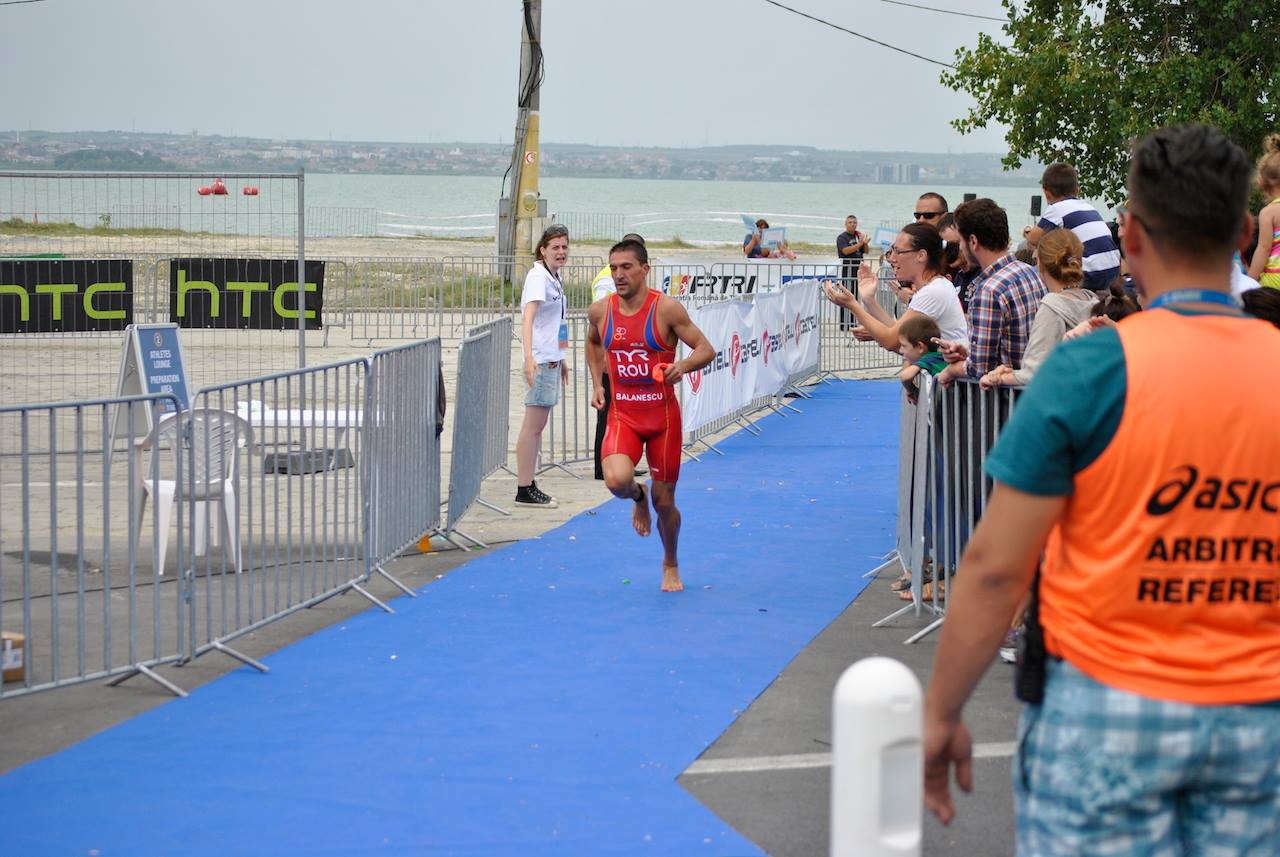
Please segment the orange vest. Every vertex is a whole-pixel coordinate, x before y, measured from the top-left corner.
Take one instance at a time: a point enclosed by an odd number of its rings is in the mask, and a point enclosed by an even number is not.
[[[1280,401],[1268,376],[1280,362],[1280,332],[1264,321],[1219,315],[1185,316],[1163,309],[1133,315],[1118,326],[1127,371],[1127,391],[1120,426],[1102,454],[1074,477],[1074,492],[1048,540],[1041,579],[1041,617],[1048,649],[1103,684],[1154,698],[1198,704],[1230,704],[1280,700]]]

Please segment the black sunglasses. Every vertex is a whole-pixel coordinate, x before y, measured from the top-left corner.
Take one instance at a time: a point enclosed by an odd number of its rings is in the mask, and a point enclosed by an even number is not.
[[[933,219],[942,216],[943,212],[923,212],[917,211],[912,213],[915,219]]]

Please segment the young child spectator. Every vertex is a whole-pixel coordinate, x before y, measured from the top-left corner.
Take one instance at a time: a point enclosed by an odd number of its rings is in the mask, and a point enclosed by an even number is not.
[[[918,383],[917,378],[923,370],[931,376],[937,376],[947,365],[943,356],[933,341],[941,336],[940,328],[935,320],[925,315],[916,315],[903,321],[898,330],[900,349],[905,361],[899,377],[909,399],[913,404],[917,401]]]
[[[1093,305],[1090,318],[1082,322],[1067,332],[1063,338],[1070,339],[1086,335],[1102,327],[1114,327],[1116,323],[1128,316],[1141,311],[1141,307],[1133,297],[1129,295],[1118,279],[1109,286],[1108,291],[1102,294],[1097,303]]]
[[[936,377],[948,365],[934,342],[941,336],[941,330],[935,319],[922,315],[911,315],[898,326],[899,347],[905,361],[899,376],[909,402],[917,405],[919,386],[918,377],[922,371]],[[905,568],[903,574],[890,585],[891,591],[896,591],[903,600],[910,600],[911,572]],[[931,588],[932,578],[931,568],[926,564],[921,586]],[[926,521],[932,520],[932,508],[928,505],[931,501],[926,497]],[[931,544],[932,527],[926,522],[926,541]],[[928,589],[925,598],[932,597],[932,590]]]
[[[1253,254],[1248,274],[1264,287],[1280,289],[1280,134],[1270,134],[1264,142],[1264,153],[1257,163],[1257,180],[1259,188],[1268,201],[1259,214],[1258,223],[1259,238]]]
[[[1084,246],[1084,287],[1094,291],[1104,291],[1120,272],[1120,253],[1110,231],[1099,212],[1086,202],[1078,198],[1080,191],[1077,171],[1070,164],[1054,163],[1047,167],[1042,175],[1042,192],[1049,205],[1042,214],[1041,219],[1027,234],[1027,241],[1034,248],[1043,236],[1058,228],[1067,228],[1075,233]]]
[[[1247,290],[1240,296],[1246,313],[1260,319],[1267,321],[1280,329],[1280,290],[1265,288]]]
[[[1004,364],[983,376],[980,383],[985,388],[999,385],[1022,386],[1029,382],[1054,347],[1063,339],[1066,332],[1089,318],[1098,299],[1093,292],[1083,288],[1082,244],[1072,231],[1063,229],[1051,232],[1042,239],[1037,249],[1039,274],[1048,291],[1036,313],[1021,367],[1016,369]]]

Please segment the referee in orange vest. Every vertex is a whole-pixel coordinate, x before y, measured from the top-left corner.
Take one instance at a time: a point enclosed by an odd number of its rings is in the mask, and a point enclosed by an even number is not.
[[[1130,200],[1123,246],[1146,311],[1055,349],[1017,405],[986,466],[996,486],[961,563],[925,701],[925,803],[945,824],[954,816],[950,773],[965,791],[972,789],[972,738],[961,717],[964,703],[993,659],[1014,609],[1030,588],[1036,597],[1016,685],[1024,702],[1013,774],[1018,855],[1280,855],[1280,399],[1267,386],[1267,374],[1280,364],[1280,330],[1244,315],[1229,287],[1233,250],[1252,226],[1246,213],[1252,165],[1246,153],[1211,126],[1187,125],[1157,130],[1134,145],[1128,181]]]

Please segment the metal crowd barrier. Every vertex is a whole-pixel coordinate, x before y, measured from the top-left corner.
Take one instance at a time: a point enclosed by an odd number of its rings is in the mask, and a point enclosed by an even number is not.
[[[487,343],[492,353],[489,362],[489,375],[481,389],[487,393],[486,399],[488,406],[485,423],[484,448],[482,478],[486,478],[501,469],[508,469],[510,410],[512,371],[513,327],[512,318],[503,318],[478,326],[470,331],[472,336],[491,333]],[[466,389],[467,396],[474,395],[476,391],[470,388]],[[463,388],[458,386],[458,400],[463,395]],[[498,511],[502,510],[480,501]]]
[[[189,451],[191,548],[187,563],[196,605],[193,610],[192,657],[216,649],[264,671],[261,665],[226,645],[237,637],[347,590],[368,579],[365,555],[365,473],[368,463],[363,445],[369,360],[356,359],[201,389],[193,398],[190,415],[198,415],[183,441]],[[211,545],[222,535],[221,550],[198,556],[196,543],[205,532]],[[208,497],[218,502],[197,502]]]
[[[983,390],[975,380],[959,379],[946,389],[922,372],[916,404],[903,395],[899,445],[898,512],[894,549],[868,577],[898,566],[911,572],[911,603],[872,624],[879,628],[910,612],[917,617],[928,612],[932,622],[905,640],[910,645],[940,627],[944,621],[951,580],[972,532],[985,509],[992,483],[982,470],[1001,429],[1006,424],[1022,388],[1004,386]],[[923,596],[923,578],[927,572],[933,579],[930,599]]]
[[[595,420],[597,413],[590,405],[592,390],[589,368],[586,361],[585,344],[589,327],[586,312],[580,312],[568,316],[569,345],[566,357],[568,368],[568,381],[563,385],[560,403],[551,411],[543,436],[539,473],[554,468],[562,470],[575,478],[580,478],[568,468],[569,464],[592,460],[594,455]]]
[[[409,258],[383,257],[350,257],[345,259],[346,265],[340,287],[329,291],[340,295],[341,310],[353,338],[369,341],[395,339],[418,339],[440,334],[441,317],[431,309],[440,305],[440,263],[431,257]]]
[[[457,524],[479,497],[482,482],[485,477],[486,441],[489,431],[487,424],[490,411],[486,385],[491,377],[496,330],[482,330],[461,341],[459,356],[451,455],[447,518],[441,535],[459,547],[466,548],[454,538],[455,534],[480,547],[488,547],[484,543],[457,528]]]
[[[184,412],[172,396],[128,397],[71,403],[0,408],[0,430],[14,438],[0,458],[0,630],[21,635],[23,678],[0,688],[0,698],[108,677],[120,681],[142,673],[180,696],[185,692],[153,671],[158,664],[181,663],[216,649],[264,672],[266,667],[230,646],[236,638],[340,593],[354,590],[392,613],[362,585],[375,573],[413,594],[382,567],[423,535],[440,528],[441,470],[436,404],[441,374],[441,342],[429,339],[358,359],[201,389]],[[489,353],[483,353],[479,384],[458,404],[487,415],[491,400]],[[477,474],[488,450],[476,439]]]
[[[172,507],[157,500],[155,473],[183,480],[188,463],[179,445],[142,444],[112,455],[111,436],[147,437],[146,417],[163,424],[160,414],[176,412],[179,403],[170,395],[161,395],[0,408],[0,432],[10,439],[0,462],[0,633],[21,657],[20,679],[0,686],[0,699],[107,677],[115,683],[141,673],[181,696],[183,692],[153,671],[152,667],[181,660],[187,651],[190,582],[184,574],[161,578],[164,538]],[[176,556],[184,556],[185,508],[178,503]],[[145,525],[152,537],[143,543],[138,536]]]
[[[368,510],[365,552],[367,574],[380,573],[407,594],[414,594],[383,568],[403,550],[440,527],[441,483],[441,454],[437,405],[442,380],[440,339],[432,339],[377,352],[369,362],[369,385],[365,411],[366,465]]]

